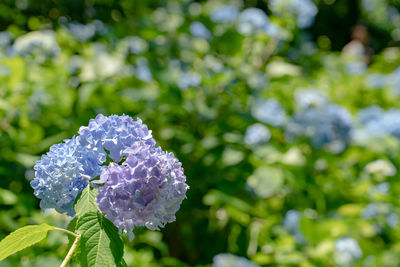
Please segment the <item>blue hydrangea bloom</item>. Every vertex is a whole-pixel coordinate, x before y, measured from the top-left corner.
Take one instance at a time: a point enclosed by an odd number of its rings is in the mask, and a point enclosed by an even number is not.
[[[217,255],[213,257],[213,263],[212,267],[258,267],[260,266],[243,257],[241,257],[228,253],[222,253]]]
[[[297,89],[295,93],[295,100],[298,106],[302,109],[304,109],[312,107],[321,107],[328,103],[328,100],[325,94],[315,89]]]
[[[318,148],[325,147],[331,151],[337,153],[343,151],[350,141],[352,126],[352,119],[350,113],[344,108],[337,105],[329,104],[321,108],[311,107],[301,111],[293,116],[293,120],[288,125],[286,131],[287,137],[292,138],[296,136],[302,136],[310,139],[313,146]]]
[[[387,83],[387,79],[386,75],[376,73],[374,74],[370,74],[366,77],[366,81],[367,85],[375,89],[381,89],[385,87]]]
[[[260,31],[267,32],[269,24],[270,23],[268,17],[263,10],[256,8],[254,8],[250,7],[252,8],[247,8],[241,12],[239,16],[239,20],[238,31],[243,34],[247,35],[257,32],[255,31]]]
[[[149,68],[147,59],[145,58],[138,58],[135,63],[136,67],[135,70],[135,74],[138,79],[144,82],[151,82],[153,78],[151,71]]]
[[[96,28],[95,24],[91,23],[85,25],[77,22],[72,22],[68,24],[67,23],[67,28],[70,33],[79,41],[81,42],[85,42],[93,38],[96,33]]]
[[[287,120],[287,117],[285,112],[278,100],[271,98],[266,100],[260,99],[256,100],[252,109],[252,115],[258,120],[262,122],[267,123],[273,126],[281,126],[285,124]]]
[[[343,237],[338,239],[337,239],[335,243],[335,253],[334,257],[337,264],[341,266],[352,266],[355,260],[361,258],[363,254],[361,249],[358,243],[355,239],[348,237]]]
[[[107,156],[106,149],[109,153],[109,157],[119,163],[124,155],[123,151],[137,141],[145,141],[145,144],[154,145],[155,141],[152,137],[151,131],[147,127],[139,118],[135,122],[130,116],[124,115],[120,116],[114,115],[107,117],[99,113],[95,119],[91,119],[88,126],[82,127],[78,130],[80,135],[78,139],[81,145],[86,147],[100,154],[102,162],[105,162]]]
[[[173,153],[169,153],[162,151],[160,147],[156,147],[143,141],[139,141],[123,151],[127,156],[126,160],[120,165],[112,163],[102,171],[99,182],[105,185],[99,188],[99,193],[96,200],[99,208],[117,227],[129,233],[130,237],[133,237],[132,229],[136,226],[145,226],[152,230],[158,229],[167,223],[175,220],[175,214],[179,208],[182,201],[186,196],[187,184],[185,183],[186,179],[180,162],[174,157]]]
[[[206,40],[210,40],[212,36],[211,32],[200,22],[198,21],[194,21],[196,22],[191,23],[190,28],[190,32],[193,36],[205,39]]]
[[[218,7],[212,11],[210,17],[213,22],[220,23],[230,23],[235,21],[239,13],[239,11],[237,7],[229,5],[223,5]]]
[[[400,67],[398,67],[395,71],[388,75],[388,83],[391,89],[396,95],[400,95]]]
[[[247,128],[244,139],[245,143],[249,145],[255,145],[267,142],[270,140],[271,134],[269,130],[265,125],[258,123],[251,125]]]
[[[359,61],[351,61],[345,65],[345,70],[347,74],[351,75],[355,75],[355,76],[364,74],[367,70],[367,65],[365,62]]]
[[[318,12],[318,9],[314,3],[310,0],[271,0],[268,2],[271,10],[274,14],[279,16],[286,13],[296,18],[297,24],[299,28],[306,28],[310,27],[313,23],[315,17]]]
[[[88,179],[80,175],[92,177],[100,176],[101,168],[100,164],[103,162],[101,155],[80,145],[74,136],[72,139],[66,140],[62,143],[53,145],[48,153],[41,157],[34,167],[35,173],[35,179],[31,181],[31,185],[34,190],[35,196],[41,199],[40,205],[42,209],[49,208],[54,208],[61,213],[66,213],[71,216],[75,215],[73,204],[77,195],[88,185]]]
[[[358,120],[360,127],[357,132],[354,138],[362,141],[372,137],[379,137],[388,135],[392,135],[400,139],[400,110],[395,108],[385,111],[377,106],[370,106],[360,111],[358,115]]]
[[[379,120],[383,115],[384,113],[384,111],[380,106],[374,105],[367,107],[359,111],[358,116],[358,122],[361,124],[365,124],[370,123],[370,122]]]
[[[289,210],[285,215],[283,221],[283,225],[288,232],[292,234],[295,238],[297,242],[301,243],[305,243],[305,238],[301,232],[300,225],[301,218],[302,216],[300,212],[296,210]]]
[[[195,72],[185,72],[187,73],[182,73],[177,83],[177,86],[182,90],[186,90],[190,88],[196,87],[200,85],[202,81],[202,79],[201,75]]]

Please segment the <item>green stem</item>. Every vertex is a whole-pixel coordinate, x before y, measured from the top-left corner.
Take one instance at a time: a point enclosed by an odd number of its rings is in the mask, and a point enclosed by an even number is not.
[[[55,230],[61,231],[74,236],[77,238],[78,237],[80,237],[80,235],[70,231],[62,228],[54,227],[54,231]]]
[[[64,260],[60,266],[61,267],[66,267],[71,258],[74,253],[77,246],[79,240],[81,236],[82,235],[78,234],[77,235],[74,233],[76,236],[75,241],[73,243]]]

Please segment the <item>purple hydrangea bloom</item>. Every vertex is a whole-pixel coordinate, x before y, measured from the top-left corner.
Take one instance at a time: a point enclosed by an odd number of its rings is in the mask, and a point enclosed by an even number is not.
[[[33,187],[35,196],[41,199],[40,205],[42,209],[49,208],[54,208],[61,213],[65,212],[72,217],[75,213],[73,207],[76,196],[88,185],[88,179],[81,175],[93,177],[100,175],[101,169],[100,163],[102,163],[101,156],[94,151],[81,146],[75,137],[71,139],[65,140],[64,143],[56,144],[51,147],[49,152],[41,157],[41,160],[37,161],[34,167],[35,173],[35,179],[31,181],[31,186]]]
[[[182,201],[186,196],[186,191],[188,187],[181,163],[174,157],[173,153],[169,153],[162,151],[160,147],[156,147],[144,141],[139,141],[123,151],[127,156],[126,160],[120,165],[113,163],[103,170],[98,183],[104,183],[104,186],[100,187],[96,201],[100,210],[118,227],[129,233],[131,238],[133,235],[132,231],[135,226],[145,226],[152,230],[157,230],[162,227],[167,223],[175,220],[175,214],[179,208]]]
[[[123,151],[137,141],[145,141],[146,144],[155,145],[155,141],[152,137],[151,131],[147,127],[139,118],[135,122],[130,116],[124,115],[120,116],[114,115],[107,117],[99,113],[96,118],[89,121],[89,125],[86,127],[82,127],[78,130],[80,135],[78,139],[81,145],[93,150],[100,154],[102,162],[106,161],[107,154],[105,150],[109,151],[109,157],[118,163],[122,158],[124,156]]]

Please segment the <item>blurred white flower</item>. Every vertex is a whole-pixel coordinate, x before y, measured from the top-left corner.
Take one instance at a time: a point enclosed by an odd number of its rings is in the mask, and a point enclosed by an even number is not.
[[[60,52],[60,48],[56,40],[55,33],[49,29],[45,31],[33,31],[21,36],[16,39],[13,45],[13,49],[16,54],[21,56],[32,55],[40,61],[44,61],[46,58],[51,57],[56,55]]]
[[[252,8],[247,8],[240,13],[239,17],[238,28],[237,28],[239,32],[245,35],[249,35],[254,33],[257,31],[261,31],[266,33],[270,22],[269,21],[268,17],[263,10],[256,8],[254,8],[250,7]]]
[[[362,257],[363,254],[361,249],[358,243],[355,239],[348,237],[344,237],[336,240],[335,245],[335,254],[334,256],[336,263],[342,266],[352,266],[353,262],[358,259]]]
[[[368,173],[373,174],[381,174],[385,176],[394,176],[397,172],[396,168],[395,167],[390,161],[382,159],[378,159],[380,160],[377,160],[367,164],[365,167],[365,169]]]

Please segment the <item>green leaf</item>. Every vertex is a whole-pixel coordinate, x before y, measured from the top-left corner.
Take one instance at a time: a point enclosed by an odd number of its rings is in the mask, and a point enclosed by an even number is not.
[[[81,216],[88,212],[97,212],[97,206],[95,200],[98,193],[98,190],[94,188],[91,188],[89,184],[77,197],[74,207],[76,214],[76,216]]]
[[[92,266],[96,267],[109,266],[121,266],[123,253],[123,243],[119,236],[118,229],[114,226],[112,222],[107,219],[101,214],[97,212],[88,212],[78,219],[76,226],[76,232],[81,234],[80,245],[80,262],[81,266]]]
[[[45,224],[39,225],[31,225],[23,227],[13,232],[4,238],[0,243],[0,261],[13,254],[23,249],[41,241],[46,237],[49,230],[53,230],[55,227]]]

